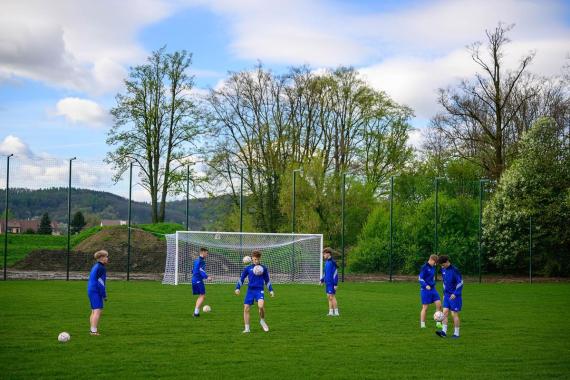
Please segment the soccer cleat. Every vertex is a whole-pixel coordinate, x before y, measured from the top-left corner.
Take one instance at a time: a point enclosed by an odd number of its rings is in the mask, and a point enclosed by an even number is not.
[[[446,333],[443,331],[438,331],[434,332],[440,337],[443,338],[447,337]]]
[[[452,338],[457,339],[459,338],[459,335],[454,335],[456,334],[452,335],[451,339]]]
[[[94,332],[90,331],[90,335],[93,336],[98,336],[101,334],[98,332]]]
[[[193,316],[194,317],[196,318],[200,316],[200,314],[198,314],[194,313]]]
[[[334,316],[334,314],[332,313],[328,313],[327,316]]]
[[[250,330],[244,330],[242,333],[246,334],[244,333],[250,333]]]
[[[269,331],[269,328],[266,322],[264,321],[260,321],[260,323],[264,331],[267,332]]]
[[[441,329],[442,329],[443,325],[441,322],[437,322],[436,324],[436,328]]]

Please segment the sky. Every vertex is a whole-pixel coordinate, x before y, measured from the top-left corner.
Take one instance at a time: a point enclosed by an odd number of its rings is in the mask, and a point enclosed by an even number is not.
[[[412,124],[416,130],[410,135],[410,145],[420,146],[427,123],[439,110],[436,100],[436,89],[455,85],[461,78],[471,78],[477,69],[465,46],[485,39],[485,30],[493,30],[499,23],[514,24],[505,58],[508,66],[515,68],[521,57],[534,50],[537,54],[529,71],[541,75],[557,75],[570,58],[570,0],[409,0],[345,1],[335,0],[52,0],[0,0],[0,155],[14,154],[14,165],[24,168],[25,177],[13,179],[21,184],[49,182],[65,184],[67,160],[76,156],[77,185],[98,188],[109,186],[112,170],[100,163],[110,149],[104,141],[113,121],[109,114],[130,67],[143,63],[151,52],[165,45],[169,51],[185,49],[193,53],[192,72],[195,76],[197,93],[222,84],[229,71],[248,70],[260,61],[275,73],[285,72],[289,66],[307,64],[316,70],[346,65],[354,66],[373,87],[384,91],[396,101],[411,107],[416,112]],[[133,198],[146,201],[145,193],[139,187]],[[5,188],[5,180],[0,178],[0,185]],[[0,170],[6,165],[1,157]]]

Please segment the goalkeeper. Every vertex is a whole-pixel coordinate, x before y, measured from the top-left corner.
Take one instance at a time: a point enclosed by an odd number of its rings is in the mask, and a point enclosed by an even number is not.
[[[193,295],[198,295],[196,302],[193,317],[199,317],[200,308],[205,299],[205,286],[204,281],[209,278],[205,270],[205,260],[208,255],[208,250],[205,248],[200,248],[199,257],[195,260],[193,264],[192,279],[192,289]]]
[[[250,306],[257,300],[260,319],[260,323],[264,331],[268,332],[269,328],[265,320],[264,295],[264,286],[266,285],[270,293],[271,297],[274,297],[274,292],[271,284],[267,267],[261,264],[261,251],[252,251],[252,264],[244,268],[240,278],[236,285],[235,294],[239,296],[241,286],[243,285],[247,276],[248,279],[248,289],[244,301],[244,314],[243,312],[245,328],[243,333],[250,333]]]
[[[324,274],[320,281],[321,285],[324,283],[329,305],[329,311],[328,316],[339,316],[338,305],[337,306],[336,294],[338,283],[338,266],[332,257],[332,249],[327,247],[323,251],[323,257],[325,260],[325,265]]]

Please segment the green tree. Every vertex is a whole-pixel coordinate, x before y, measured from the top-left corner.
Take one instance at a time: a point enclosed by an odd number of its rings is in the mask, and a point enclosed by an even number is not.
[[[167,195],[177,191],[187,177],[185,167],[189,164],[197,138],[205,129],[199,126],[198,108],[189,94],[194,85],[193,78],[189,73],[192,55],[185,50],[167,54],[163,48],[152,53],[146,64],[132,67],[125,83],[125,93],[116,95],[117,105],[111,110],[115,123],[108,134],[107,141],[109,145],[116,146],[115,150],[107,154],[107,162],[113,164],[116,172],[115,180],[119,179],[128,169],[132,161],[140,167],[140,184],[150,193],[152,222],[164,222],[166,199]],[[195,184],[195,178],[190,179]]]
[[[524,136],[521,142],[520,156],[504,174],[496,192],[484,212],[484,237],[491,264],[500,270],[505,272],[524,273],[528,270],[529,234],[529,220],[532,216],[534,226],[533,241],[534,246],[533,267],[545,275],[570,275],[570,231],[567,224],[570,219],[570,205],[568,201],[570,190],[570,154],[568,139],[562,135],[552,119],[544,118],[538,121]]]
[[[85,217],[81,211],[77,211],[74,215],[71,222],[71,232],[74,233],[78,233],[85,227],[86,223]]]
[[[51,221],[47,212],[42,215],[42,217],[40,221],[40,225],[38,230],[38,234],[51,235],[53,231],[52,230]]]

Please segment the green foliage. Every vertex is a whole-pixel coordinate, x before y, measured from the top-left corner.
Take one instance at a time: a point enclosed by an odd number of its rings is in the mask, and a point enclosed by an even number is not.
[[[81,211],[77,211],[74,215],[71,222],[71,233],[75,234],[80,232],[85,226],[86,224],[85,217],[84,217],[82,212]]]
[[[66,236],[35,234],[8,234],[8,243],[7,266],[9,267],[16,262],[26,257],[30,252],[38,250],[62,250],[66,249]],[[4,252],[3,251],[4,237],[3,235],[0,239],[3,248],[0,251],[3,256]],[[3,267],[3,260],[0,260],[0,267]]]
[[[178,231],[183,231],[187,229],[183,225],[175,223],[155,223],[153,224],[141,224],[133,227],[139,228],[145,231],[150,232],[154,234],[160,235],[176,233],[174,232]]]
[[[101,231],[104,227],[99,226],[96,226],[85,229],[84,229],[79,233],[72,236],[70,242],[71,247],[75,247],[83,241],[91,236],[95,235],[97,232]]]
[[[40,221],[40,225],[38,230],[38,234],[48,235],[52,235],[52,230],[51,221],[47,212],[42,215],[42,217]]]
[[[570,185],[570,153],[564,139],[558,135],[556,125],[549,119],[541,119],[523,136],[520,147],[520,156],[504,174],[499,185],[498,189],[484,213],[484,239],[492,265],[504,272],[523,273],[528,271],[529,239],[529,223],[532,216],[534,228],[533,235],[533,266],[540,274],[570,276],[570,231],[567,224],[570,219],[570,207],[568,200]]]

